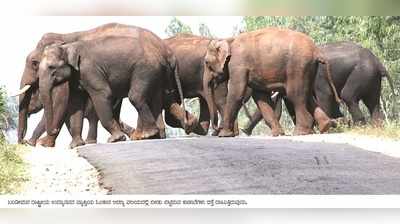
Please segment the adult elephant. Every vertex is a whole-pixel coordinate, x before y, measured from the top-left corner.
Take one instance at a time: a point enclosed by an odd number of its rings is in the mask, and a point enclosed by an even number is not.
[[[73,139],[70,145],[70,149],[83,144],[92,144],[97,143],[97,134],[98,118],[91,101],[85,92],[81,90],[74,89],[68,81],[55,88],[53,92],[53,107],[59,108],[59,104],[68,102],[69,105],[67,113],[64,120],[62,120],[66,125]],[[46,132],[46,118],[44,114],[34,130],[32,136],[26,143],[32,146],[38,144],[45,147],[54,147],[56,139],[58,135],[47,135],[41,138],[40,137]],[[89,126],[86,140],[82,143],[80,132],[74,133],[75,130],[82,131],[82,125],[76,122],[71,118],[76,111],[76,107],[83,101],[85,109],[83,116],[88,120]],[[31,99],[30,105],[29,114],[33,113],[35,108],[39,108],[35,110],[41,110],[43,106],[38,96],[34,95]],[[120,124],[125,134],[129,135],[134,129],[120,120]],[[114,106],[114,112],[116,117],[119,117],[122,101],[118,101]],[[74,100],[79,97],[84,98],[84,101],[78,100],[80,101]],[[71,97],[68,96],[72,93]]]
[[[125,140],[125,136],[118,122],[113,115],[112,104],[117,100],[128,97],[139,113],[137,129],[130,136],[132,140],[151,138],[157,138],[161,136],[160,130],[164,130],[162,111],[163,107],[168,108],[172,105],[164,105],[164,95],[173,93],[176,85],[178,86],[180,99],[183,103],[183,98],[176,64],[172,67],[163,55],[163,46],[151,40],[152,36],[140,35],[136,38],[128,37],[107,37],[86,41],[79,41],[67,44],[57,44],[47,47],[44,52],[38,71],[40,81],[39,86],[41,99],[44,104],[47,123],[46,128],[49,135],[57,133],[59,120],[54,120],[53,112],[52,89],[58,83],[65,81],[76,81],[88,93],[103,126],[111,135],[107,142],[113,142]],[[174,99],[176,103],[179,99]],[[181,125],[185,127],[186,123]]]
[[[367,107],[374,124],[379,125],[382,121],[382,113],[380,109],[381,81],[383,77],[387,77],[391,89],[394,95],[393,82],[386,69],[376,56],[370,50],[352,42],[338,42],[334,43],[330,43],[320,46],[320,50],[324,55],[329,63],[333,81],[336,88],[348,108],[353,120],[354,124],[365,124],[366,120],[359,107],[360,99]],[[319,102],[320,107],[332,118],[344,117],[339,108],[339,104],[334,100],[334,94],[330,91],[328,82],[326,79],[326,71],[323,67],[319,67],[316,79],[314,85],[314,90]],[[243,130],[246,134],[250,135],[253,129],[262,118],[262,114],[258,111],[251,116],[250,121]],[[286,105],[289,110],[291,105]]]
[[[20,86],[21,86],[19,101],[19,113],[18,136],[18,142],[23,144],[27,128],[27,118],[31,113],[35,113],[41,110],[42,106],[39,102],[39,104],[35,103],[39,97],[39,85],[37,71],[45,47],[55,43],[70,43],[81,40],[90,40],[108,36],[127,36],[135,38],[142,36],[153,37],[149,40],[157,44],[158,44],[162,41],[150,31],[137,27],[114,23],[109,23],[87,31],[83,31],[66,34],[49,33],[44,35],[39,42],[36,47],[27,57],[25,67]],[[174,122],[178,121],[182,123],[184,112],[175,104],[171,102],[172,107],[168,108],[171,112],[175,119]],[[160,52],[167,60],[171,65],[175,64],[174,58],[166,47],[162,47]],[[61,120],[67,108],[55,107],[54,113],[56,117],[56,120]],[[54,88],[54,91],[57,92],[57,88],[67,88],[68,83],[63,83]],[[164,96],[168,97],[177,93],[176,91],[172,91]],[[73,136],[73,139],[79,139],[81,136]],[[75,130],[74,133],[79,133],[79,130]],[[69,104],[62,104],[66,107]],[[61,99],[67,99],[67,96]],[[166,99],[172,102],[174,100]],[[167,120],[167,123],[172,121]],[[38,130],[41,128],[37,126]],[[61,92],[64,90],[58,90]]]
[[[194,132],[201,135],[206,135],[208,132],[210,124],[210,114],[207,103],[215,103],[216,110],[214,115],[213,122],[214,130],[213,135],[217,135],[223,124],[222,121],[219,125],[219,129],[215,127],[218,126],[218,118],[217,111],[223,118],[223,108],[226,102],[227,91],[227,82],[225,81],[219,84],[214,90],[214,101],[206,101],[207,93],[206,89],[203,88],[204,62],[204,55],[206,54],[208,45],[214,39],[210,38],[189,34],[180,34],[162,41],[172,50],[179,63],[179,72],[184,98],[199,98],[200,108],[200,115],[199,119],[200,125],[195,128]],[[237,121],[235,127],[235,133],[238,135]],[[169,116],[167,112],[165,116]]]
[[[252,91],[252,96],[266,121],[271,124],[272,135],[276,136],[284,133],[270,105],[271,90],[285,94],[294,106],[296,117],[296,126],[294,135],[312,134],[313,116],[317,122],[321,132],[328,130],[332,123],[329,117],[319,108],[312,94],[312,88],[316,73],[318,64],[325,62],[320,52],[313,42],[307,35],[287,29],[267,28],[251,32],[241,34],[234,38],[213,41],[209,44],[205,59],[204,89],[208,89],[207,100],[212,101],[213,95],[213,83],[216,78],[224,77],[229,80],[227,101],[224,111],[224,127],[219,134],[220,137],[234,137],[233,122],[236,117],[242,103],[246,87],[250,87]],[[330,81],[330,88],[336,93],[334,84]],[[211,117],[213,114],[212,103],[210,103]],[[340,100],[336,94],[336,100]]]

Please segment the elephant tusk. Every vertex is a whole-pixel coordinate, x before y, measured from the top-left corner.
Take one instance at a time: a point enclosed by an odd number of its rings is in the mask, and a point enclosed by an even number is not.
[[[271,99],[273,99],[277,97],[279,93],[280,92],[274,92],[271,97]]]
[[[26,85],[16,93],[10,96],[14,97],[18,96],[24,93],[28,90],[30,90],[28,89],[32,86],[30,85]]]

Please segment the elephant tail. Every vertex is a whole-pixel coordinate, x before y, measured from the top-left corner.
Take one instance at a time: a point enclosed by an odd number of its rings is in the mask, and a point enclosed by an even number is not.
[[[323,64],[325,65],[326,73],[325,73],[328,80],[328,82],[334,94],[335,99],[337,103],[341,104],[342,102],[342,101],[339,96],[339,94],[338,94],[332,78],[330,66],[329,62],[326,60],[319,50],[318,51],[316,57],[316,59],[319,64]]]
[[[174,73],[174,76],[176,83],[180,99],[182,104],[182,108],[185,114],[184,118],[184,122],[186,125],[188,120],[187,116],[184,99],[182,86],[179,75],[179,65],[175,55],[172,54],[170,58],[170,66]]]
[[[382,77],[386,77],[388,81],[390,87],[393,95],[396,96],[396,94],[394,88],[393,80],[391,76],[389,74],[387,70],[383,64],[378,60],[377,61],[378,71],[381,76]]]

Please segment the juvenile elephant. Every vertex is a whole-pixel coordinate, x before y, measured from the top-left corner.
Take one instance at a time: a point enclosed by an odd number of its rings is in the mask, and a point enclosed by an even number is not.
[[[366,105],[368,109],[374,124],[380,124],[382,119],[382,113],[380,109],[381,81],[382,77],[387,77],[391,89],[394,95],[393,82],[387,71],[383,65],[379,60],[370,50],[352,42],[338,42],[334,43],[330,43],[320,46],[320,50],[330,65],[331,72],[333,81],[336,88],[348,108],[354,122],[357,123],[365,124],[365,119],[361,112],[359,105],[360,99]],[[326,112],[329,117],[334,118],[344,117],[339,108],[339,104],[335,101],[333,92],[330,90],[328,82],[326,79],[326,71],[323,67],[319,67],[316,79],[314,83],[314,91],[319,102],[320,107]],[[250,135],[253,129],[262,118],[262,114],[258,111],[251,116],[249,124],[243,130],[246,134]],[[292,109],[290,105],[286,105],[290,112]]]
[[[172,67],[162,55],[162,46],[156,44],[147,36],[138,36],[137,38],[127,37],[107,37],[86,41],[79,41],[67,44],[56,44],[46,48],[39,66],[39,83],[40,95],[44,106],[47,123],[46,127],[49,135],[59,132],[57,128],[58,120],[54,120],[52,103],[52,88],[58,83],[68,80],[76,80],[79,84],[89,95],[99,118],[103,126],[111,135],[107,142],[113,142],[125,140],[125,136],[118,122],[113,115],[112,103],[127,96],[137,110],[139,115],[137,129],[130,135],[130,139],[160,138],[160,130],[164,130],[162,111],[165,94],[171,94],[177,84],[182,102],[183,98],[176,66]],[[171,81],[171,76],[176,79]],[[185,127],[186,123],[181,125]]]
[[[173,52],[179,63],[179,72],[184,98],[199,98],[200,106],[200,116],[199,120],[200,124],[194,131],[196,134],[205,135],[208,133],[210,122],[210,115],[207,102],[215,102],[215,106],[220,115],[223,116],[223,108],[226,102],[227,91],[227,82],[225,81],[219,84],[214,90],[214,101],[206,101],[207,94],[205,89],[203,88],[204,60],[204,56],[206,53],[208,45],[213,39],[211,38],[203,37],[190,34],[178,34],[176,36],[163,40]],[[216,113],[214,116],[213,125],[215,128],[218,124],[218,117]],[[236,134],[238,134],[237,121],[235,127]],[[219,134],[217,130],[212,134],[214,135]],[[165,116],[171,116],[167,112]],[[219,126],[222,128],[222,121]]]
[[[161,40],[150,31],[137,27],[114,23],[109,23],[90,30],[65,34],[48,33],[43,36],[37,45],[35,50],[30,53],[26,59],[25,69],[20,84],[21,88],[19,100],[19,113],[18,136],[18,142],[23,144],[25,135],[27,128],[27,119],[30,114],[40,111],[42,107],[41,103],[38,104],[34,101],[39,101],[39,86],[37,70],[45,47],[55,43],[70,43],[81,40],[90,40],[110,36],[126,36],[134,38],[138,38],[139,36],[147,38],[150,41],[161,46]],[[170,110],[175,122],[177,121],[182,123],[185,118],[183,117],[186,113],[174,103],[176,101],[170,97],[176,94],[176,90],[164,95],[170,103],[165,105],[172,105],[166,110]],[[65,116],[64,112],[66,111],[69,104],[61,103],[59,107],[54,105],[54,109],[55,120],[61,120]],[[160,54],[165,57],[167,62],[173,65],[176,63],[174,58],[166,47],[162,46],[160,49]],[[79,139],[78,142],[82,142],[78,125],[75,127],[71,127],[72,131],[75,135],[72,139]],[[53,88],[55,92],[63,85],[67,86],[69,84],[65,83]],[[195,123],[195,121],[191,115],[187,114],[190,122]],[[35,130],[39,130],[42,128],[38,126]],[[69,97],[65,96],[62,100],[65,100]],[[79,124],[79,122],[73,122],[70,123]],[[167,123],[172,122],[167,119]]]
[[[287,96],[290,101],[294,106],[297,121],[294,134],[312,134],[313,116],[317,122],[320,130],[324,133],[332,124],[330,118],[318,107],[312,94],[312,88],[316,73],[318,64],[326,62],[312,40],[304,34],[286,29],[272,28],[267,28],[251,32],[241,34],[234,38],[213,41],[209,44],[205,59],[204,89],[208,89],[207,100],[213,100],[213,81],[217,78],[224,77],[229,80],[227,101],[224,111],[224,127],[219,134],[220,137],[234,137],[233,122],[241,106],[246,87],[250,87],[252,91],[252,96],[266,121],[271,124],[272,135],[276,136],[284,133],[271,107],[270,96],[272,91],[277,91]],[[330,82],[330,86],[335,93],[334,83]],[[212,102],[210,110],[213,116]],[[335,94],[337,101],[341,101]]]

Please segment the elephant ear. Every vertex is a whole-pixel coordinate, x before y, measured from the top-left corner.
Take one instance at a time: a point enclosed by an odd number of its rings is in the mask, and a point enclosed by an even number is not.
[[[220,65],[220,71],[223,71],[223,69],[228,59],[230,58],[231,54],[231,49],[230,45],[233,39],[224,39],[222,40],[216,40],[215,44],[214,42],[215,49],[217,53],[217,57]]]
[[[79,71],[80,66],[80,62],[81,58],[79,51],[79,46],[75,44],[72,44],[68,46],[65,46],[66,59],[67,59],[68,64],[70,64],[75,70]]]

